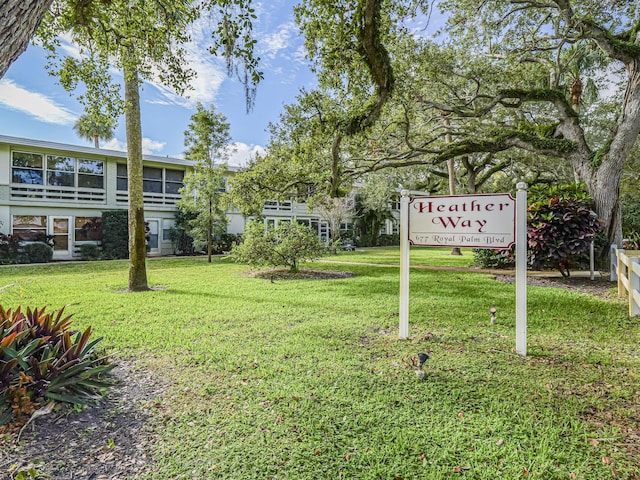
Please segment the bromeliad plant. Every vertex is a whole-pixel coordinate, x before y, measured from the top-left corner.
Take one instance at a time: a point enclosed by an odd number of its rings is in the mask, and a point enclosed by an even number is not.
[[[63,315],[64,307],[56,313],[46,313],[45,308],[22,311],[20,307],[15,310],[6,310],[0,305],[0,426],[21,416],[29,415],[35,411],[43,400],[49,400],[79,404],[98,398],[112,384],[101,377],[116,366],[107,363],[105,358],[97,356],[95,349],[101,338],[90,341],[91,327],[82,332],[70,331],[72,315]]]

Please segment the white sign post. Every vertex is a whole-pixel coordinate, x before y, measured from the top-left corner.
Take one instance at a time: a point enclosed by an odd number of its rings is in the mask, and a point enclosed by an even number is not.
[[[527,185],[523,182],[517,183],[516,202],[516,229],[517,233],[516,244],[516,352],[526,357],[527,347],[527,342],[526,338],[527,332],[527,244]]]
[[[410,258],[409,251],[410,247],[409,242],[409,193],[406,189],[401,191],[400,228],[400,311],[399,338],[404,339],[408,338],[408,318],[409,296],[409,278]]]
[[[439,246],[508,249],[516,243],[516,352],[526,356],[526,274],[527,240],[526,222],[527,212],[527,195],[525,183],[518,183],[516,199],[508,194],[444,196],[425,196],[409,198],[407,190],[401,191],[400,232],[400,311],[399,339],[408,339],[408,330],[410,245],[423,246]]]

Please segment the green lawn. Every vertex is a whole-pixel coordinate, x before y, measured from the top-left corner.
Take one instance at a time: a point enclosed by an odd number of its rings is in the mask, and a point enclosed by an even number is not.
[[[0,268],[0,300],[5,307],[20,305],[66,307],[78,327],[92,325],[108,349],[135,359],[172,387],[152,412],[159,437],[154,449],[155,479],[434,479],[457,478],[490,479],[581,479],[632,478],[640,472],[639,444],[640,386],[637,376],[640,351],[640,319],[628,319],[624,303],[602,301],[575,292],[529,287],[529,358],[514,355],[514,285],[497,282],[487,274],[421,270],[411,271],[410,340],[397,340],[399,274],[396,268],[318,263],[312,268],[352,270],[357,276],[338,280],[263,280],[244,275],[247,268],[219,258],[212,265],[200,258],[150,260],[148,264],[149,282],[162,288],[148,293],[121,293],[127,282],[127,263],[120,261]],[[394,263],[394,248],[338,255],[345,260]],[[430,354],[425,381],[417,380],[412,363],[420,350]],[[433,249],[434,261],[424,252],[419,263],[447,261],[448,251]],[[498,307],[498,326],[490,325],[489,307]],[[451,261],[469,262],[470,253]]]
[[[415,247],[410,249],[410,263],[413,265],[423,265],[453,267],[470,267],[473,263],[473,253],[471,249],[465,248],[461,249],[463,255],[457,256],[451,255],[452,248],[434,247]],[[400,259],[399,247],[383,247],[359,248],[351,252],[342,251],[335,255],[324,258],[327,261],[336,261],[399,265]]]

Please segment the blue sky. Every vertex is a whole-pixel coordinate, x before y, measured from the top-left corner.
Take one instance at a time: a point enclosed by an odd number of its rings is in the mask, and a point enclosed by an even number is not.
[[[253,112],[246,113],[243,87],[236,79],[227,77],[223,61],[212,57],[204,47],[208,35],[206,25],[197,25],[192,32],[194,43],[189,46],[191,67],[199,73],[187,98],[180,97],[160,86],[145,82],[141,95],[143,146],[145,153],[181,157],[184,150],[184,132],[199,100],[206,106],[212,104],[226,116],[231,126],[230,131],[237,150],[228,163],[239,165],[256,151],[261,151],[268,142],[267,126],[269,122],[276,122],[285,105],[293,103],[301,87],[313,88],[315,81],[304,55],[303,40],[293,19],[293,5],[298,2],[288,0],[275,0],[255,3],[258,18],[255,28],[264,79],[259,86]],[[75,121],[82,113],[82,105],[59,85],[56,78],[48,75],[45,69],[46,60],[44,50],[31,44],[0,80],[0,134],[86,146],[93,146],[75,134],[72,127]],[[125,151],[124,117],[122,117],[115,132],[116,138],[108,143],[102,142],[101,147]],[[74,47],[67,45],[70,52]]]

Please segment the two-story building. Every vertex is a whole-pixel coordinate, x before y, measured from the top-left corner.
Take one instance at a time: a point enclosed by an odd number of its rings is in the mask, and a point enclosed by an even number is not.
[[[96,242],[99,229],[91,228],[101,221],[102,212],[128,208],[126,152],[116,151],[0,135],[0,232],[15,235],[26,241],[32,240],[39,234],[54,235],[54,259],[71,259],[78,256],[79,245],[89,242]],[[169,229],[174,225],[174,214],[185,174],[192,166],[192,162],[183,159],[148,155],[143,156],[143,180],[145,219],[150,226],[149,255],[171,254],[173,250],[169,237]],[[265,203],[263,215],[267,224],[274,225],[279,222],[296,220],[312,227],[322,239],[328,238],[328,228],[317,213],[309,212],[306,203],[269,201]],[[246,220],[237,210],[228,213],[228,233],[239,233],[243,231]],[[230,166],[230,175],[236,169]]]

